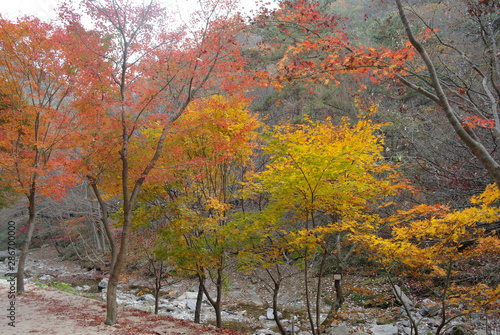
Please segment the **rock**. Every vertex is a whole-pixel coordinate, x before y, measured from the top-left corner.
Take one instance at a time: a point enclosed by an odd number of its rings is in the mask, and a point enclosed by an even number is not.
[[[273,308],[268,308],[266,312],[266,317],[268,320],[272,320],[276,319],[274,317]],[[282,313],[278,311],[278,318],[281,318],[282,317]]]
[[[465,325],[454,325],[448,333],[450,335],[471,335],[475,333]]]
[[[196,300],[197,298],[198,293],[196,292],[184,292],[184,293],[180,295],[177,299],[178,300],[192,300],[192,299]]]
[[[349,335],[350,333],[349,328],[345,326],[341,325],[336,325],[334,326],[329,327],[321,334],[326,335]]]
[[[252,334],[257,335],[280,335],[274,332],[269,329],[260,329],[258,330],[257,330]]]
[[[145,295],[141,295],[138,300],[143,301],[145,301],[145,303],[151,306],[154,306],[155,304],[155,299],[154,295],[150,294],[143,294]]]
[[[441,306],[438,304],[429,299],[424,299],[422,302],[422,308],[419,313],[423,316],[429,317],[433,317],[439,314],[441,310]]]
[[[398,285],[395,285],[394,288],[394,293],[396,298],[396,302],[399,304],[403,305],[403,304],[408,307],[413,305],[412,301],[411,301]]]
[[[39,281],[44,282],[49,282],[53,281],[54,277],[50,275],[47,274],[42,276],[39,279]]]
[[[83,285],[82,287],[82,291],[88,291],[92,288],[88,285]]]
[[[8,250],[0,251],[0,261],[3,261],[7,259],[12,256],[14,256],[17,258],[20,254],[20,250],[16,249],[10,251]]]
[[[306,331],[302,331],[297,334],[298,335],[312,335],[310,332]]]
[[[260,316],[259,317],[259,321],[262,321],[267,320],[267,316],[263,315],[262,315]]]
[[[191,299],[187,300],[186,301],[186,307],[191,310],[196,310],[196,304],[197,300]]]
[[[103,290],[107,289],[109,280],[109,278],[104,278],[99,282],[98,286],[98,290],[100,291],[104,291]]]
[[[27,264],[29,265],[25,266],[24,272],[27,278],[28,277],[34,277],[40,274],[40,268],[35,264]]]
[[[391,324],[387,324],[385,325],[376,325],[372,326],[371,330],[373,334],[374,335],[397,335],[398,333],[398,328],[395,326]]]

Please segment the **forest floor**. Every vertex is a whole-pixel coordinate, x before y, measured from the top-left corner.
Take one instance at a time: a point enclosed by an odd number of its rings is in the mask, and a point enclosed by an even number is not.
[[[138,334],[186,335],[239,334],[225,329],[220,330],[210,326],[204,326],[181,320],[156,315],[140,310],[129,308],[119,308],[119,320],[113,327],[104,325],[106,307],[104,303],[96,300],[49,288],[40,288],[27,283],[25,293],[17,296],[13,299],[8,299],[9,292],[9,281],[1,279],[0,284],[1,309],[0,318],[0,333],[4,335],[19,335],[32,334],[55,335],[86,335],[101,334],[106,335],[111,334],[115,335]],[[10,305],[10,301],[15,301],[15,314],[11,320],[5,314]],[[13,320],[14,324],[9,325]]]
[[[99,299],[99,293],[92,299],[72,293],[59,290],[32,277],[26,284],[26,292],[12,299],[9,295],[10,285],[6,279],[0,279],[0,335],[50,334],[63,335],[104,334],[160,334],[164,335],[231,334],[243,334],[232,330],[215,328],[209,325],[198,325],[188,321],[153,314],[139,309],[119,307],[117,325],[105,326],[106,304]],[[401,313],[401,308],[390,304],[393,298],[390,290],[381,276],[363,276],[359,274],[348,277],[345,284],[345,292],[350,292],[338,321],[347,326],[353,331],[363,331],[370,334],[373,325],[400,324],[404,323],[405,317]],[[254,317],[257,321],[270,305],[263,282],[247,276],[240,276],[232,279],[224,299],[224,307],[236,311],[239,307],[247,309],[248,314],[255,312]],[[52,246],[30,251],[29,259],[39,266],[43,266],[43,273],[52,275],[57,282],[69,283],[73,286],[88,283],[84,278],[90,271],[82,269],[77,261],[62,261]],[[489,316],[488,332],[481,319],[464,319],[461,323],[471,331],[465,334],[478,335],[499,334],[500,326],[500,311]],[[300,292],[301,283],[292,281],[280,297],[283,307],[284,317],[291,318],[304,308],[298,303],[302,300],[289,292]],[[186,280],[166,287],[173,297],[192,290],[196,282]],[[225,320],[224,324],[228,327],[243,330],[249,335],[251,329],[263,328],[262,323],[249,325],[231,324]],[[13,300],[15,304],[15,327],[9,326],[8,310]],[[237,306],[243,302],[252,302],[254,312],[247,306]],[[417,303],[424,298],[412,295],[411,298]],[[368,305],[387,304],[391,306],[383,308]],[[98,282],[99,278],[93,278],[93,283]],[[266,324],[275,322],[266,320]],[[434,324],[436,320],[428,320]]]

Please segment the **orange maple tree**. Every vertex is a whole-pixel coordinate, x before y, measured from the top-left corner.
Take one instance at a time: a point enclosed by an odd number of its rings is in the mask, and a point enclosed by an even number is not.
[[[77,176],[73,173],[73,167],[77,161],[76,153],[73,146],[78,136],[82,135],[83,130],[76,130],[83,122],[75,107],[79,100],[80,88],[75,84],[80,65],[70,59],[71,53],[67,43],[71,38],[65,30],[35,18],[25,17],[13,22],[0,17],[0,101],[2,112],[0,116],[2,127],[0,131],[0,166],[2,178],[16,193],[25,195],[28,201],[28,217],[25,236],[18,265],[17,292],[24,292],[24,267],[30,242],[35,228],[36,206],[39,197],[61,197],[66,189],[74,184]]]

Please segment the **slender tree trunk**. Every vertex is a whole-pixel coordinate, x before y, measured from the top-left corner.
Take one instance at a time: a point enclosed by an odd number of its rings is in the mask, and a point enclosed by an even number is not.
[[[321,298],[322,282],[322,278],[324,273],[324,269],[327,255],[327,250],[325,249],[322,256],[320,265],[319,270],[316,293],[316,304],[315,308],[316,312],[316,329],[320,330],[321,324],[320,320],[321,312],[320,305],[321,307]]]
[[[280,283],[281,279],[279,278],[274,282],[273,295],[273,315],[277,326],[279,330],[282,335],[286,335],[287,333],[280,319],[278,309],[278,298],[280,287]]]
[[[111,253],[111,260],[110,269],[113,269],[117,256],[117,247],[114,235],[111,229],[108,219],[108,212],[106,204],[103,199],[97,186],[95,178],[91,177],[92,176],[87,176],[91,186],[98,201],[101,212],[101,222],[104,228],[106,236],[110,245]]]
[[[311,310],[311,305],[309,287],[309,273],[308,268],[309,264],[307,258],[307,252],[306,250],[305,261],[304,259],[305,264],[304,269],[304,283],[306,298],[306,303],[307,313],[309,321],[311,327],[311,331],[313,335],[317,335],[315,327],[314,319]]]
[[[216,317],[216,328],[222,328],[221,301],[222,303],[223,276],[222,278],[223,272],[221,265],[217,270],[217,275],[215,284],[216,286],[216,299],[213,298],[208,291],[204,280],[203,283],[203,290],[207,298],[215,311]]]
[[[124,221],[122,231],[120,248],[113,266],[112,269],[108,284],[106,301],[107,305],[107,311],[105,325],[115,325],[117,318],[117,288],[121,274],[125,266],[129,243],[132,218],[132,214],[130,208],[124,210]]]
[[[27,221],[28,228],[21,250],[20,256],[18,262],[18,266],[16,282],[16,290],[19,295],[25,291],[24,284],[24,270],[26,261],[29,251],[29,247],[31,243],[32,238],[35,226],[36,207],[35,196],[35,186],[33,183],[30,193],[28,197],[28,223]]]
[[[198,276],[199,284],[195,310],[194,317],[194,322],[199,324],[200,322],[201,324],[201,312],[203,296],[203,289],[205,277],[202,275],[198,274]]]
[[[217,278],[216,282],[217,296],[216,303],[214,307],[215,308],[216,316],[216,324],[217,328],[222,328],[222,324],[221,305],[222,301],[223,281],[223,273],[222,266],[217,269]]]

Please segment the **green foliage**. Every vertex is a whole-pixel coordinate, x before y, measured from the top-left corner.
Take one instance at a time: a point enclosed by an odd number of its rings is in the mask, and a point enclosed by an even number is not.
[[[63,282],[52,281],[47,283],[43,283],[36,280],[35,285],[36,286],[40,288],[54,288],[58,290],[74,294],[78,294],[79,293],[71,284]]]

